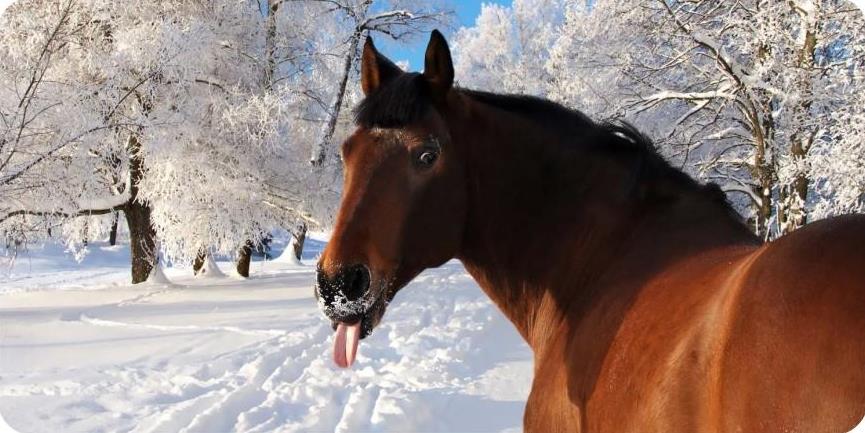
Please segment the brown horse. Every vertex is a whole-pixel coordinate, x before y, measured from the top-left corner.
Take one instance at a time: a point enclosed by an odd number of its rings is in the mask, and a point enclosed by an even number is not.
[[[736,216],[717,187],[699,184],[661,159],[647,139],[629,127],[598,124],[578,113],[541,99],[485,93],[453,87],[453,68],[447,43],[434,31],[426,52],[424,73],[404,73],[366,41],[362,57],[362,87],[366,97],[356,111],[357,129],[341,148],[345,166],[344,196],[331,240],[320,260],[316,294],[336,330],[334,358],[343,368],[353,364],[358,342],[377,326],[394,295],[422,270],[458,257],[481,287],[514,324],[534,351],[535,375],[524,418],[526,431],[689,432],[847,431],[865,415],[865,216],[850,216],[815,223],[771,243],[761,243]]]

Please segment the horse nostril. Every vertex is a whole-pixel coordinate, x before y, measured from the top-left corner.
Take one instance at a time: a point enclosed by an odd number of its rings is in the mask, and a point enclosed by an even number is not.
[[[343,287],[343,293],[349,301],[354,301],[362,297],[368,291],[370,283],[370,274],[368,268],[363,265],[355,265],[346,270],[345,275],[345,284]]]

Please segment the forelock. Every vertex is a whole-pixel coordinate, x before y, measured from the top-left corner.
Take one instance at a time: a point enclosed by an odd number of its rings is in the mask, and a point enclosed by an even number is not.
[[[362,100],[355,110],[355,121],[357,125],[369,128],[400,128],[419,121],[424,117],[432,106],[428,84],[421,74],[415,73],[405,73],[396,77],[376,90]]]

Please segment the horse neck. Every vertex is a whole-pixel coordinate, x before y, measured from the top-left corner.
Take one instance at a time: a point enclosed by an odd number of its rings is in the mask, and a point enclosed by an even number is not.
[[[636,248],[654,246],[652,266],[659,269],[682,256],[728,244],[755,243],[753,236],[722,209],[703,205],[710,200],[695,194],[661,210],[639,212],[626,191],[633,180],[631,167],[606,160],[592,161],[582,158],[588,154],[572,152],[579,143],[569,143],[516,115],[479,106],[468,110],[462,124],[453,128],[454,137],[462,137],[467,149],[468,210],[464,240],[458,257],[482,288],[512,322],[537,354],[560,327],[568,311],[590,309],[604,294],[589,289],[604,277],[617,258]]]

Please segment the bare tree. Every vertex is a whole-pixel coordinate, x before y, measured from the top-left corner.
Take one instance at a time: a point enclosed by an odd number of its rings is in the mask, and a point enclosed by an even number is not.
[[[632,113],[641,114],[649,111],[678,113],[668,130],[667,141],[679,149],[676,153],[683,165],[689,165],[693,157],[699,173],[707,179],[720,183],[724,191],[742,196],[753,211],[751,218],[756,232],[766,238],[793,230],[807,222],[806,202],[810,193],[806,167],[813,143],[822,133],[833,104],[831,100],[814,92],[815,87],[826,86],[827,70],[839,66],[820,51],[842,42],[836,28],[857,13],[844,2],[810,0],[782,2],[763,1],[737,2],[702,1],[674,2],[655,0],[642,3],[631,12],[631,24],[639,27],[647,37],[644,53],[627,58],[625,70],[634,86],[629,107]],[[794,170],[784,169],[784,165],[798,167]]]

